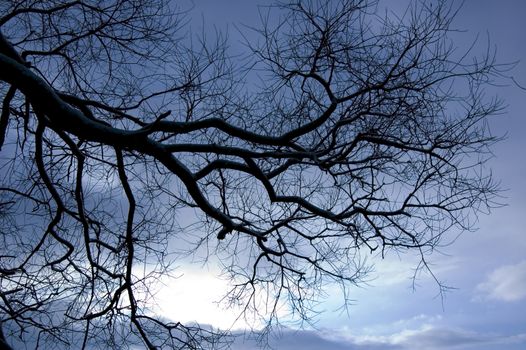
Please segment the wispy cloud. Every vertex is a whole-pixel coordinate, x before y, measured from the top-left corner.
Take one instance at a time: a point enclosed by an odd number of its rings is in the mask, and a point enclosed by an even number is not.
[[[526,260],[513,265],[506,265],[498,268],[489,273],[485,281],[477,285],[476,290],[477,295],[475,299],[478,300],[488,300],[486,299],[508,302],[515,302],[526,298]]]

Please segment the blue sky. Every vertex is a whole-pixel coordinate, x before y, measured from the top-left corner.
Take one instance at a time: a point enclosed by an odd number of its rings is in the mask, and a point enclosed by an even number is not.
[[[505,100],[507,107],[504,113],[490,120],[494,135],[507,135],[505,140],[494,146],[495,156],[488,164],[504,189],[501,200],[506,206],[496,209],[489,215],[479,217],[479,231],[466,233],[431,258],[437,278],[453,288],[441,298],[436,284],[429,275],[422,275],[416,280],[417,286],[413,289],[411,278],[417,260],[410,256],[391,256],[377,263],[375,271],[367,284],[351,289],[350,296],[354,301],[345,313],[340,310],[341,302],[336,288],[327,287],[327,298],[319,308],[323,311],[317,318],[316,328],[299,330],[289,329],[270,337],[270,343],[277,349],[472,349],[526,349],[526,229],[523,221],[526,214],[526,118],[526,90],[521,90],[508,81],[501,81],[508,86],[495,86],[488,89],[487,96],[497,95]],[[521,0],[466,0],[454,23],[454,27],[463,30],[454,36],[455,43],[461,48],[466,47],[478,36],[477,51],[486,48],[489,40],[490,49],[497,48],[497,60],[504,63],[519,62],[510,73],[519,84],[526,87],[526,47],[524,40],[526,33],[526,2]],[[242,323],[235,323],[235,312],[214,305],[226,288],[226,283],[215,277],[219,271],[212,264],[204,268],[181,266],[181,279],[166,282],[169,287],[159,292],[161,307],[158,311],[168,317],[177,317],[183,321],[198,321],[222,327],[244,328]],[[235,26],[241,23],[253,25],[258,22],[257,1],[240,1],[196,0],[191,28],[199,28],[204,20],[206,31],[215,26],[220,30],[229,30],[232,49],[241,50]],[[233,348],[239,350],[256,348],[253,340],[240,336]],[[184,290],[179,288],[184,282],[187,286]]]

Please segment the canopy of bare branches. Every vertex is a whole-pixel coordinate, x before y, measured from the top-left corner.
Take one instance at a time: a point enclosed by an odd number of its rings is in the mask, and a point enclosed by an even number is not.
[[[233,285],[224,301],[242,305],[246,312],[264,313],[270,325],[276,321],[276,308],[283,303],[302,320],[311,318],[311,307],[326,283],[338,282],[344,289],[361,281],[367,271],[364,256],[392,251],[418,251],[426,268],[425,257],[448,238],[443,234],[472,228],[474,213],[490,206],[496,187],[483,165],[494,140],[487,129],[487,117],[499,111],[499,101],[485,98],[483,87],[499,72],[490,55],[474,59],[467,49],[460,50],[448,39],[454,10],[445,4],[414,3],[403,16],[387,15],[373,1],[292,1],[261,10],[263,21],[256,29],[247,28],[247,58],[229,56],[227,42],[220,38],[204,38],[186,29],[187,14],[172,1],[134,0],[21,0],[0,2],[0,141],[1,151],[0,218],[0,318],[8,338],[37,335],[40,347],[54,341],[75,349],[93,346],[125,348],[138,342],[149,348],[209,348],[222,345],[215,330],[160,318],[148,311],[156,297],[149,294],[155,281],[172,270],[181,254],[204,249],[218,260]],[[266,313],[261,308],[260,300],[267,300]]]

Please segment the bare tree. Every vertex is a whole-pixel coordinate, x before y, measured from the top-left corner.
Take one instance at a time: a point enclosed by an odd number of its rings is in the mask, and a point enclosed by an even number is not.
[[[487,117],[499,111],[499,101],[484,98],[484,85],[500,72],[489,54],[478,59],[456,49],[449,37],[454,10],[444,2],[413,4],[403,16],[385,15],[373,1],[293,1],[263,10],[258,42],[249,39],[250,60],[228,57],[226,41],[220,37],[190,41],[183,25],[185,15],[171,1],[135,0],[21,0],[0,2],[1,175],[1,318],[12,334],[24,339],[27,330],[37,335],[38,346],[57,341],[73,348],[102,346],[127,347],[139,342],[150,348],[209,348],[222,346],[217,330],[169,321],[151,314],[151,284],[170,271],[180,254],[169,242],[195,236],[195,248],[207,246],[233,283],[225,301],[242,305],[247,313],[269,311],[269,325],[277,319],[276,309],[284,303],[301,319],[311,318],[311,307],[325,284],[337,282],[344,288],[360,282],[368,270],[362,259],[369,254],[387,254],[390,250],[419,252],[425,269],[427,256],[444,241],[446,232],[472,229],[473,213],[489,208],[497,188],[483,165],[494,140],[487,128]],[[178,218],[190,209],[196,216],[195,226]]]

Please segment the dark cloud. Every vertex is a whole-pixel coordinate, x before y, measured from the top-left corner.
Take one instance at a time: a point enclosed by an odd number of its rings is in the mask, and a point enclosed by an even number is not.
[[[394,344],[357,344],[344,338],[339,335],[332,336],[324,332],[320,332],[307,330],[283,330],[279,335],[268,338],[268,345],[271,349],[280,350],[294,350],[298,349],[305,350],[323,350],[327,349],[334,350],[400,350],[404,348]],[[259,350],[263,344],[256,340],[258,334],[246,335],[238,334],[236,340],[232,345],[232,350]]]
[[[325,330],[297,330],[285,329],[267,338],[256,332],[251,333],[238,331],[233,333],[234,339],[231,350],[353,350],[412,350],[416,349],[429,350],[498,350],[502,349],[511,350],[526,350],[526,333],[511,335],[485,334],[458,328],[438,327],[428,325],[417,329],[410,330],[406,329],[399,332],[387,335],[378,335],[358,336],[341,332]],[[11,333],[7,341],[16,349],[28,349],[35,347],[34,341],[20,342]],[[132,339],[123,339],[123,348],[138,350],[144,348],[140,345],[134,346],[128,341],[132,340],[134,344],[140,344],[140,340],[136,338]],[[59,350],[77,348],[73,345],[68,348],[64,344],[54,343],[53,348]],[[71,344],[81,344],[82,340],[80,336],[78,339],[69,339]],[[102,349],[101,345],[88,346],[88,350]],[[49,343],[43,346],[48,349]]]
[[[526,334],[508,336],[485,334],[459,329],[424,326],[417,330],[404,330],[396,334],[377,336],[356,336],[339,333],[329,333],[325,331],[295,330],[288,330],[282,331],[280,336],[268,339],[268,344],[271,349],[282,350],[323,350],[327,349],[334,350],[408,350],[412,349],[441,350],[452,349],[461,350],[475,349],[479,350],[522,349],[526,346]],[[257,350],[262,348],[255,339],[257,335],[245,336],[239,334],[232,346],[232,350]]]

